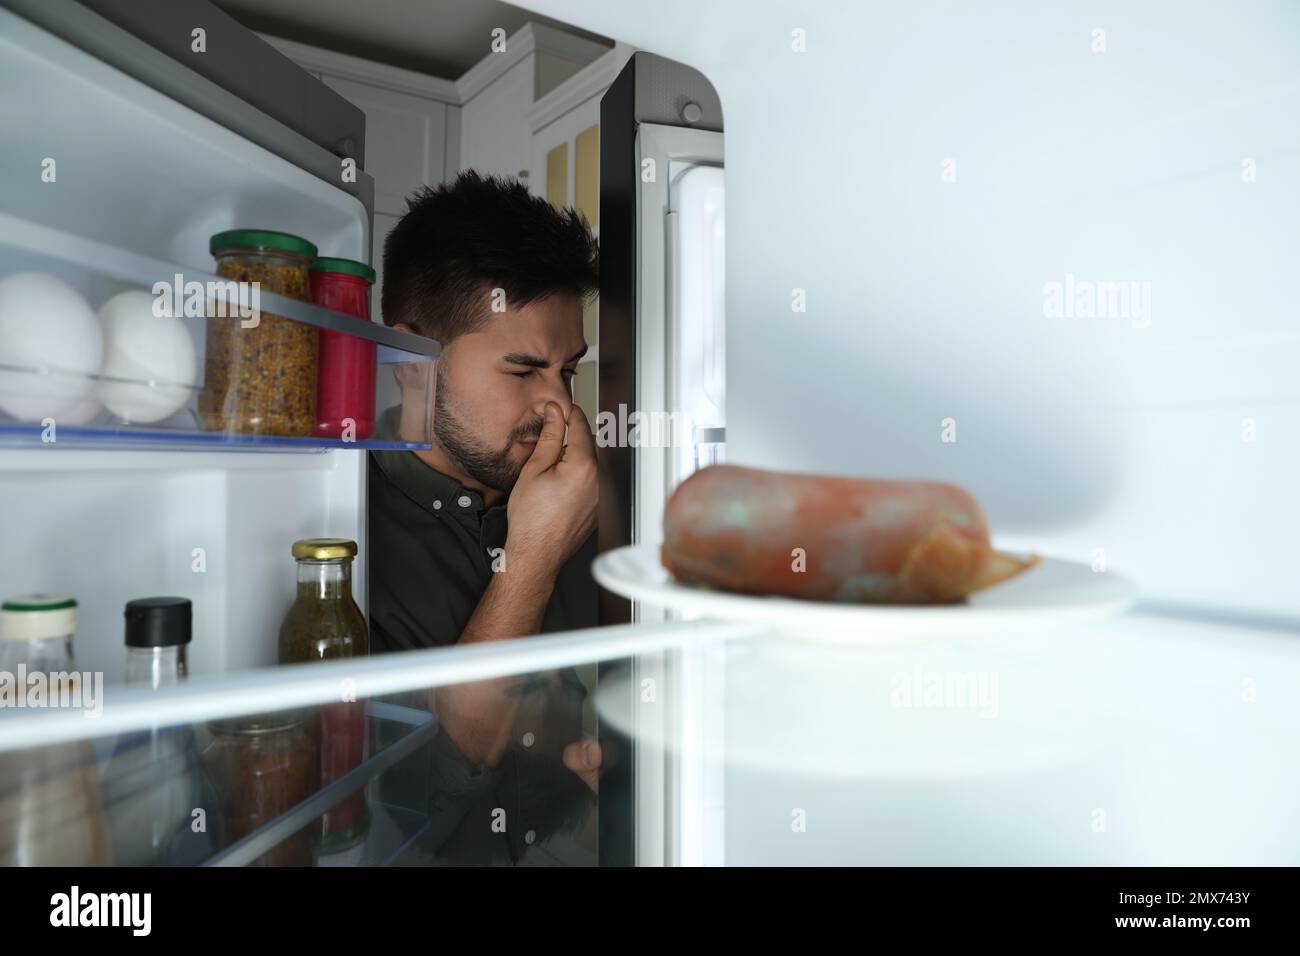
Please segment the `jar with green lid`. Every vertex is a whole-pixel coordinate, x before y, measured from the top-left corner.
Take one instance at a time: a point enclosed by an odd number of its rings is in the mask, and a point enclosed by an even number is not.
[[[368,635],[365,620],[351,594],[351,567],[358,550],[355,542],[337,537],[298,540],[291,548],[297,563],[297,596],[282,625],[279,642],[280,663],[285,664],[368,656]],[[362,764],[367,757],[368,735],[365,701],[341,694],[340,700],[319,706],[315,726],[320,758],[320,787],[328,786]],[[369,816],[364,791],[359,790],[344,798],[324,812],[317,832],[321,853],[333,853],[360,843],[368,830]]]
[[[7,599],[0,606],[0,671],[13,674],[21,663],[28,672],[50,672],[71,671],[74,656],[73,643],[77,618],[77,602],[72,596],[57,594],[35,594]]]
[[[112,863],[112,852],[95,757],[89,740],[85,739],[0,752],[0,866],[98,866]],[[77,624],[77,601],[69,595],[33,594],[7,599],[0,606],[0,670],[12,683],[12,704],[37,707],[59,706],[63,700],[62,686],[69,688],[67,702],[90,706],[86,694],[97,689],[79,685],[83,675],[74,671],[73,643]],[[49,690],[39,698],[29,694],[32,679],[41,676]]]
[[[230,301],[223,317],[210,302],[206,339],[204,391],[199,395],[199,413],[205,428],[237,434],[295,436],[311,436],[315,427],[318,348],[317,328],[263,311],[244,319]],[[317,254],[316,246],[299,236],[270,230],[236,229],[211,236],[210,247],[219,277],[241,283],[256,283],[257,290],[311,302],[309,269]]]

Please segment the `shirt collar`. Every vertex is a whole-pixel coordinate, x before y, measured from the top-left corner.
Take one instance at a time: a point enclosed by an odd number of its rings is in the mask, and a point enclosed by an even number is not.
[[[486,508],[481,494],[423,461],[412,451],[373,451],[378,465],[397,487],[423,509],[439,516],[452,516],[476,528],[486,515],[498,509],[505,510],[505,503]],[[393,416],[399,409],[394,408],[384,412],[385,419]]]

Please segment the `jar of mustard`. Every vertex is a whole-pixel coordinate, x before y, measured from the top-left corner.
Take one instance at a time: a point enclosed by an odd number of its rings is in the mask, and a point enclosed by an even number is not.
[[[199,413],[205,429],[248,435],[311,436],[316,422],[318,331],[315,327],[261,310],[246,318],[228,298],[224,316],[218,313],[218,304],[210,301],[207,321],[204,388],[199,397]],[[216,261],[216,275],[240,283],[256,283],[257,290],[311,302],[309,270],[317,254],[316,246],[299,236],[270,230],[238,229],[212,235],[209,248]],[[256,301],[246,292],[242,304],[247,306]]]

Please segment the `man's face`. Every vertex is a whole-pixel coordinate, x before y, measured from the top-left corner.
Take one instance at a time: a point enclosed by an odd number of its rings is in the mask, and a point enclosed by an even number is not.
[[[557,402],[567,419],[572,402],[572,381],[579,358],[588,350],[582,332],[582,307],[578,297],[557,295],[493,315],[481,330],[458,337],[445,349],[437,364],[434,421],[434,439],[464,474],[490,488],[508,492],[513,487],[542,429],[546,402]]]

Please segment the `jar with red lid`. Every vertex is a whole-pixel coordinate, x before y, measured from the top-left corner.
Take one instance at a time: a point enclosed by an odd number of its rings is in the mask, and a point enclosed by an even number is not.
[[[375,424],[376,372],[376,343],[341,332],[323,329],[320,333],[316,405],[316,436],[346,440],[364,440],[373,433]],[[311,301],[323,307],[370,321],[369,295],[376,274],[370,266],[352,260],[339,258],[316,258],[310,270]]]

